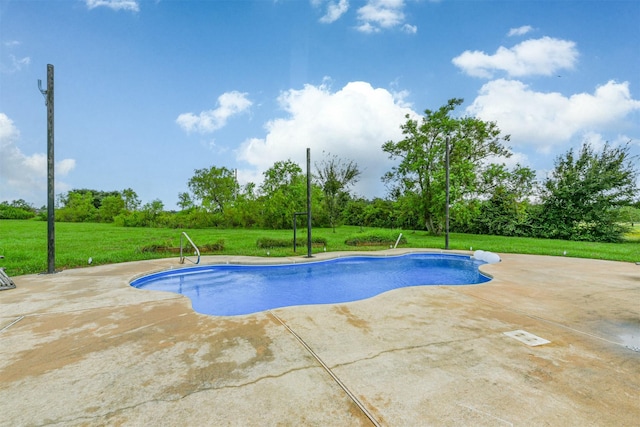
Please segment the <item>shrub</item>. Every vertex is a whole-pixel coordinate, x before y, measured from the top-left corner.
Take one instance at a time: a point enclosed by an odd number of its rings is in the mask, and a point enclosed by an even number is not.
[[[370,232],[366,233],[361,233],[348,238],[345,240],[345,244],[352,246],[379,246],[394,245],[398,237],[394,232]],[[398,244],[406,244],[407,240],[405,236],[402,236]]]
[[[220,251],[224,250],[224,247],[225,243],[224,239],[221,239],[213,243],[211,243],[205,244],[199,247],[200,252],[208,253]]]
[[[33,218],[37,215],[34,210],[25,209],[8,205],[9,204],[2,203],[0,206],[0,219],[29,219]]]
[[[257,247],[263,249],[270,248],[293,247],[293,239],[278,239],[274,238],[264,237],[257,240]],[[312,246],[326,246],[327,242],[327,239],[322,237],[312,237]],[[307,242],[306,237],[296,238],[296,246],[305,246]]]

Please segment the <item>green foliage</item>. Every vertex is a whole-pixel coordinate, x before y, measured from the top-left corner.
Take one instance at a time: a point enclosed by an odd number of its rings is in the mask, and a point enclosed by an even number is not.
[[[280,238],[268,237],[260,237],[256,242],[256,246],[261,249],[282,248],[293,247],[293,239]],[[327,242],[327,238],[312,236],[312,245],[317,246],[326,246]],[[296,245],[302,247],[306,246],[307,242],[307,237],[300,237],[296,239]]]
[[[260,211],[260,225],[266,228],[283,229],[292,227],[293,216],[294,212],[306,211],[306,195],[307,191],[306,178],[299,166],[290,160],[277,162],[270,168],[263,173],[264,181],[260,188],[260,196],[258,200],[261,206]]]
[[[389,185],[392,197],[398,199],[404,196],[404,206],[411,204],[411,211],[419,213],[421,226],[436,235],[443,231],[445,217],[445,185],[447,149],[449,146],[450,193],[452,201],[461,200],[470,195],[477,195],[482,191],[481,178],[484,174],[485,160],[491,157],[508,157],[512,154],[503,145],[510,137],[500,137],[500,131],[495,123],[482,121],[472,117],[454,118],[450,116],[456,107],[462,104],[463,99],[453,99],[436,111],[426,110],[425,115],[420,122],[407,116],[407,121],[401,127],[405,139],[397,142],[388,141],[381,147],[393,159],[400,158],[400,163],[384,176],[383,180]]]
[[[622,206],[618,211],[617,215],[620,221],[622,222],[631,224],[632,226],[636,224],[640,224],[640,208],[632,206]]]
[[[36,217],[36,210],[23,199],[18,199],[20,200],[15,200],[10,203],[8,202],[4,202],[0,203],[0,219],[30,219]]]
[[[629,151],[629,145],[613,148],[608,144],[597,154],[589,144],[584,144],[576,156],[572,149],[556,160],[555,168],[551,176],[545,181],[542,196],[542,209],[535,225],[535,235],[543,237],[572,240],[614,242],[621,241],[626,230],[626,225],[620,224],[619,207],[630,204],[637,195],[636,179],[638,172]]]
[[[56,227],[56,269],[63,269],[87,266],[87,261],[90,256],[94,265],[169,257],[178,257],[176,253],[141,252],[140,248],[153,244],[162,244],[172,247],[179,247],[180,234],[179,230],[164,228],[124,228],[111,224],[89,223],[58,223]],[[640,241],[621,243],[602,243],[450,233],[450,249],[458,250],[480,249],[502,253],[518,253],[562,256],[567,250],[567,256],[637,262],[640,251]],[[0,253],[6,257],[0,263],[10,276],[43,272],[47,266],[47,226],[46,222],[27,220],[0,221]],[[272,237],[278,239],[291,239],[291,230],[239,229],[190,229],[188,234],[197,246],[224,239],[224,249],[215,253],[223,255],[244,255],[265,256],[264,249],[256,248],[256,240],[261,237]],[[334,233],[328,228],[314,228],[313,233],[326,237],[326,244],[321,247],[313,246],[314,253],[323,252],[325,245],[328,251],[347,251],[355,248],[344,243],[346,239],[359,233],[360,226],[341,226]],[[410,239],[411,247],[443,249],[445,239],[422,232],[413,232],[409,230],[396,230]],[[270,256],[298,256],[291,246],[283,248],[272,248]],[[358,246],[357,251],[371,251],[389,248],[385,246]]]
[[[124,211],[113,218],[114,225],[125,227],[152,227],[167,226],[170,218],[171,214],[163,211],[163,203],[158,199],[144,205],[140,211]]]
[[[393,201],[376,198],[372,201],[368,201],[364,199],[356,199],[348,201],[343,212],[343,218],[346,224],[351,225],[357,225],[361,227],[370,227],[393,228],[398,221],[397,215],[401,215],[403,211],[396,208]]]
[[[104,191],[84,189],[75,189],[59,196],[58,201],[59,208],[56,210],[55,217],[56,221],[65,222],[114,222],[119,215],[128,213],[138,208],[140,203],[135,192],[131,188],[121,191]]]
[[[113,222],[115,217],[124,211],[125,205],[125,201],[119,193],[118,195],[112,195],[104,197],[101,202],[101,205],[98,210],[98,217],[101,222]]]
[[[157,242],[145,245],[138,249],[140,253],[149,253],[172,254],[180,253],[180,248],[173,239],[158,244]],[[197,246],[201,254],[209,254],[224,251],[225,241],[224,239],[220,239],[212,243],[208,243]],[[187,250],[183,246],[183,251]]]
[[[341,213],[349,199],[348,188],[357,182],[358,178],[361,173],[356,163],[352,161],[344,163],[336,156],[331,156],[327,154],[327,158],[316,164],[316,174],[315,179],[317,183],[322,189],[324,196],[323,200],[326,211],[328,215],[329,224],[334,230],[340,217]]]
[[[215,242],[211,243],[207,243],[200,246],[198,246],[201,253],[211,253],[220,252],[224,250],[225,246],[225,241],[224,239],[220,239]]]
[[[479,204],[479,209],[467,230],[479,234],[499,235],[508,236],[525,236],[529,234],[530,228],[528,210],[528,202],[518,200],[516,194],[502,187],[498,187],[494,192],[490,199]]]
[[[351,236],[345,240],[345,244],[349,246],[385,246],[395,245],[400,233],[380,231],[372,231],[358,234]],[[407,244],[407,238],[403,234],[398,244]]]
[[[80,191],[70,191],[63,200],[64,206],[56,211],[55,216],[55,221],[68,222],[89,222],[96,221],[97,217],[98,209],[96,206],[96,199],[91,191],[78,190]]]
[[[234,172],[224,167],[220,168],[213,166],[208,169],[199,169],[195,170],[194,176],[188,181],[188,185],[196,200],[200,200],[200,206],[210,212],[224,212],[225,207],[234,200],[238,190],[238,186]]]
[[[107,197],[121,197],[121,193],[117,191],[104,191],[89,189],[72,189],[68,193],[60,195],[58,199],[59,204],[65,207],[74,203],[73,198],[81,197],[89,200],[95,209],[99,209],[101,207],[103,199]]]

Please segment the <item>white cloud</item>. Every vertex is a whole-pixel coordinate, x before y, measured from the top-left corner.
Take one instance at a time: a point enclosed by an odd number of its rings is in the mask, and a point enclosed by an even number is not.
[[[533,27],[529,26],[530,25],[526,25],[516,28],[511,28],[509,31],[507,35],[508,37],[519,36],[525,35],[533,30]]]
[[[85,0],[87,6],[89,10],[99,7],[106,7],[116,11],[121,10],[126,10],[134,12],[139,12],[139,2],[136,0]]]
[[[36,153],[29,156],[25,155],[17,145],[20,138],[20,133],[10,118],[5,113],[0,113],[0,201],[23,199],[29,202],[39,203],[46,198],[47,156],[42,153]],[[57,176],[65,176],[75,168],[75,159],[64,159],[57,163],[55,168],[56,180],[56,189],[66,188],[65,184],[57,181]]]
[[[549,152],[554,145],[568,143],[571,138],[582,133],[616,128],[624,121],[629,114],[640,110],[640,101],[632,99],[628,82],[619,83],[612,81],[596,88],[593,94],[581,93],[566,97],[556,92],[545,93],[532,90],[524,83],[514,80],[499,79],[485,84],[480,90],[478,96],[468,108],[466,112],[483,120],[496,121],[503,133],[512,135],[512,145],[533,145],[540,152]]]
[[[379,178],[394,164],[381,149],[382,144],[389,140],[398,140],[403,137],[399,126],[406,121],[405,114],[417,115],[411,109],[398,102],[396,97],[386,89],[376,88],[365,82],[350,82],[341,89],[333,93],[326,85],[315,86],[307,84],[302,90],[290,90],[280,94],[279,103],[289,116],[284,118],[271,120],[265,126],[267,133],[266,137],[249,139],[243,143],[237,153],[238,159],[249,163],[254,169],[239,171],[239,179],[258,183],[262,181],[261,173],[278,161],[290,159],[306,169],[306,148],[311,148],[312,164],[321,160],[323,151],[357,162],[362,172],[361,179],[354,188],[357,193],[368,197],[384,195],[384,188]]]
[[[409,34],[413,34],[417,33],[417,26],[408,24],[404,24],[402,27],[402,31],[403,31]]]
[[[360,24],[357,28],[360,32],[371,33],[378,32],[384,29],[389,29],[403,25],[405,21],[405,16],[404,11],[405,5],[404,0],[368,0],[366,4],[358,9],[357,13]],[[402,27],[403,31],[410,33],[415,33],[418,27],[406,24]]]
[[[18,72],[29,65],[31,61],[30,57],[17,58],[13,55],[9,53],[8,58],[9,65],[2,64],[0,67],[0,70],[5,73],[11,73]]]
[[[18,72],[29,65],[31,61],[31,58],[27,56],[23,57],[17,57],[13,54],[7,52],[6,57],[4,54],[0,66],[0,72],[5,73],[11,73]],[[7,49],[5,50],[9,51],[14,49],[21,45],[21,42],[16,40],[11,40],[1,43]]]
[[[333,0],[312,0],[312,4],[317,7],[321,7],[326,2],[326,13],[318,20],[322,23],[332,23],[338,20],[342,15],[348,11],[349,7],[349,0],[341,0],[337,1]]]
[[[201,133],[211,133],[225,126],[229,118],[245,111],[253,104],[247,97],[248,93],[241,93],[237,91],[233,91],[224,93],[218,97],[218,105],[217,109],[204,111],[197,115],[193,113],[184,113],[179,115],[176,122],[181,128],[187,132],[197,131]]]
[[[486,78],[492,78],[497,71],[505,71],[509,76],[516,77],[535,75],[551,75],[562,69],[572,69],[577,61],[578,53],[574,42],[547,37],[527,40],[510,48],[500,47],[493,56],[480,51],[466,51],[452,60],[453,64],[471,76]]]

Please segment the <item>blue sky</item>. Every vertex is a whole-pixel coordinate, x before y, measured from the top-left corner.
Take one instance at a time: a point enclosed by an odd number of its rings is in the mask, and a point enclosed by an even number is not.
[[[292,159],[304,169],[306,148],[311,147],[312,163],[322,160],[324,151],[356,162],[364,173],[354,191],[367,198],[386,195],[380,177],[395,164],[380,150],[383,142],[400,139],[405,114],[422,115],[425,109],[437,109],[453,97],[466,100],[457,113],[494,121],[510,137],[513,157],[504,162],[533,167],[542,178],[552,167],[556,157],[588,140],[598,148],[607,141],[614,145],[631,141],[633,155],[640,152],[640,1],[588,1],[266,0],[206,1],[138,0],[0,0],[0,201],[22,198],[38,207],[46,204],[46,108],[36,80],[46,81],[46,64],[55,65],[56,194],[80,187],[107,191],[133,188],[144,203],[159,199],[172,210],[196,169],[214,166],[237,169],[240,182],[261,182],[262,172],[280,160]]]

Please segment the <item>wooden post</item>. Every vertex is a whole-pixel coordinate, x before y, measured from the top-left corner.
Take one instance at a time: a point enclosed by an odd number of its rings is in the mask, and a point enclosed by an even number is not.
[[[38,79],[38,86],[41,92],[45,97],[45,104],[47,107],[47,200],[48,207],[47,211],[48,229],[48,261],[47,274],[55,273],[55,184],[54,134],[54,66],[51,64],[47,64],[47,90],[41,89],[41,81]]]

